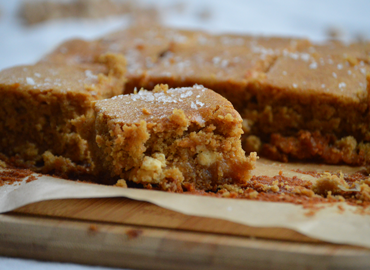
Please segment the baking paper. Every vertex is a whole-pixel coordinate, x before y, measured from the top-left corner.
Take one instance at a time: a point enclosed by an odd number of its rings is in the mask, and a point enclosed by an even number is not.
[[[84,183],[33,174],[38,179],[27,183],[27,177],[21,182],[10,185],[0,186],[0,212],[7,212],[28,204],[44,200],[57,199],[85,198],[122,197],[149,202],[161,207],[189,215],[222,219],[254,227],[280,227],[294,230],[307,236],[332,243],[357,245],[370,248],[370,212],[360,214],[357,206],[351,206],[343,202],[326,205],[323,209],[318,210],[314,215],[307,215],[307,210],[300,205],[285,203],[219,198],[180,194],[149,190],[125,188]],[[309,171],[321,171],[353,173],[362,169],[358,167],[335,166],[308,164],[290,164],[274,163],[263,159],[258,161],[253,174],[257,176],[263,175],[272,176],[278,175],[281,170],[284,176],[291,177],[296,176],[302,180],[317,181],[312,175],[299,173],[294,170]],[[338,206],[339,204],[344,211],[339,211]]]

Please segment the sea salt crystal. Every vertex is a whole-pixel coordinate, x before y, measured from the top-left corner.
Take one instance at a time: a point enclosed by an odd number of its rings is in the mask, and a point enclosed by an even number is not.
[[[316,62],[312,62],[309,66],[310,69],[316,69],[317,67],[317,63]]]
[[[203,45],[207,43],[207,38],[203,36],[199,36],[198,39],[199,43]]]
[[[142,91],[141,90],[138,94],[140,95],[143,101],[151,102],[154,101],[155,97],[154,97],[153,93],[145,91],[146,92]],[[144,92],[143,95],[142,92]]]
[[[297,84],[293,83],[293,88],[297,88],[299,86]]]
[[[34,82],[33,78],[27,77],[26,80],[27,84],[31,85],[35,85],[35,80]]]
[[[97,76],[92,73],[92,71],[88,70],[86,70],[85,73],[86,77],[87,77],[91,79],[97,79]]]
[[[196,105],[200,105],[198,106],[203,107],[204,105],[205,104],[197,100],[196,101]]]
[[[352,74],[351,70],[349,70],[347,71],[348,75],[351,75]]]
[[[204,92],[204,86],[202,85],[196,84],[192,87],[195,89],[196,89],[200,90],[203,89]]]
[[[145,66],[148,68],[150,68],[154,66],[154,64],[150,58],[148,56],[145,60]]]
[[[185,93],[180,95],[181,99],[182,98],[190,97],[193,93],[192,91],[188,91]]]
[[[187,37],[179,34],[177,34],[173,36],[174,41],[178,42],[179,43],[184,43],[187,39]]]
[[[191,108],[194,109],[198,109],[197,105],[192,101],[191,102]]]
[[[195,117],[195,121],[200,124],[202,125],[206,122],[205,121],[200,115],[196,115]]]
[[[302,53],[301,55],[301,59],[306,62],[309,61],[310,57],[310,55],[306,53]]]
[[[360,68],[361,73],[365,75],[366,75],[366,69],[364,68]]]
[[[159,102],[166,103],[177,103],[177,100],[176,100],[169,96],[166,96],[162,93],[155,93],[156,100]],[[159,94],[161,95],[158,95]]]
[[[184,62],[179,62],[178,61],[177,66],[181,72],[182,71],[183,71],[185,66],[186,66]]]
[[[220,61],[221,60],[220,57],[214,57],[212,60],[213,64],[217,65]]]
[[[344,67],[343,66],[342,64],[338,64],[337,66],[338,70],[340,70]]]
[[[222,59],[221,66],[222,67],[224,68],[228,66],[228,62],[225,58],[223,61]]]
[[[321,87],[324,88],[325,88],[325,84],[322,84]]]
[[[109,45],[109,50],[112,51],[118,51],[120,49],[120,45],[116,43],[113,43]]]
[[[172,75],[172,73],[170,72],[162,72],[161,75],[163,75],[165,77],[171,77]]]
[[[41,77],[40,73],[36,73],[33,75],[39,78]]]
[[[347,86],[346,85],[344,82],[340,82],[342,83],[339,83],[339,88],[343,88]]]
[[[283,75],[287,75],[287,72],[285,71],[282,72]]]
[[[290,57],[296,60],[299,58],[299,55],[294,53],[292,53],[288,55],[290,56]]]
[[[337,78],[337,75],[334,71],[332,74],[334,78]]]

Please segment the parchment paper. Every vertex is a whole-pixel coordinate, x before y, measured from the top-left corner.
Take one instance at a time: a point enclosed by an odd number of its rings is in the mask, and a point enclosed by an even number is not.
[[[56,199],[79,198],[123,197],[152,203],[171,210],[190,215],[223,219],[250,226],[263,227],[279,227],[291,229],[314,238],[334,243],[356,245],[370,248],[370,210],[365,214],[358,214],[357,207],[342,203],[331,204],[318,211],[312,216],[304,215],[308,211],[301,206],[287,203],[265,202],[220,198],[215,198],[192,195],[177,194],[150,190],[131,189],[109,186],[89,184],[33,174],[39,179],[26,183],[27,177],[21,182],[14,185],[5,185],[0,188],[0,212],[7,212],[27,204],[44,200]],[[361,169],[352,167],[305,164],[288,164],[274,163],[264,160],[259,160],[253,174],[271,176],[278,175],[280,170],[283,171],[283,175],[289,177],[296,176],[301,179],[313,181],[317,179],[309,175],[292,171],[298,169],[305,171],[313,170],[322,171],[353,173]],[[339,212],[338,205],[342,206],[345,210]]]

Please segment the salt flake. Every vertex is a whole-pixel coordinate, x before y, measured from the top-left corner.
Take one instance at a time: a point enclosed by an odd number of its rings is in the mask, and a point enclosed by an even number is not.
[[[35,80],[34,82],[33,78],[27,77],[26,80],[27,84],[31,85],[35,85]]]

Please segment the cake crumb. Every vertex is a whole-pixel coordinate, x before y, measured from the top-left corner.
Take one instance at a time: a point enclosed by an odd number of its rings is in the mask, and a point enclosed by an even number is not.
[[[131,240],[135,239],[139,237],[143,234],[143,230],[139,229],[131,229],[127,231],[126,234],[127,235],[129,240]]]
[[[88,229],[90,232],[98,232],[98,228],[97,225],[93,224],[91,224]]]
[[[339,177],[335,175],[328,173],[324,173],[324,175],[322,176],[313,184],[311,189],[317,194],[324,195],[329,195],[333,193],[334,194],[342,192],[344,189],[348,189],[349,187],[347,183],[343,178],[343,174],[341,172]]]
[[[370,201],[370,189],[369,185],[368,185],[364,183],[360,185],[360,199],[364,200],[365,201]]]
[[[342,205],[338,205],[337,208],[338,208],[340,212],[344,212],[345,210],[343,206]]]
[[[0,167],[2,168],[6,168],[7,166],[7,165],[4,161],[0,160]]]
[[[142,112],[146,115],[150,115],[153,113],[151,111],[144,107],[143,109],[142,107]]]
[[[126,181],[123,179],[119,179],[115,185],[117,187],[127,188],[128,187]]]

